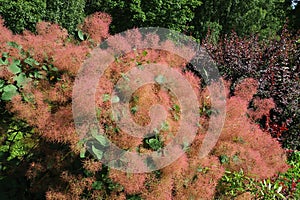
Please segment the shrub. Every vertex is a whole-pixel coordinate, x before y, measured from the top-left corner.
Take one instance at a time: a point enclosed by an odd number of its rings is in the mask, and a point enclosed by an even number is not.
[[[286,148],[299,149],[299,133],[297,130],[299,126],[299,100],[300,96],[299,79],[300,67],[299,52],[299,43],[297,43],[298,38],[289,34],[284,26],[279,40],[259,41],[256,35],[246,38],[239,37],[234,33],[226,37],[217,44],[214,45],[204,40],[204,44],[211,55],[218,64],[220,70],[226,78],[232,81],[231,91],[241,78],[251,77],[259,81],[259,86],[257,96],[264,98],[272,98],[277,106],[271,111],[270,118],[260,122],[267,131],[270,131],[271,135],[278,138]]]
[[[13,31],[17,33],[20,33],[26,29],[29,30],[34,31],[36,23],[40,21],[44,18],[46,11],[46,0],[22,1],[9,1],[1,0],[0,13],[0,14],[5,20],[5,25],[11,29]]]
[[[0,14],[6,21],[5,25],[9,28],[16,33],[21,33],[26,29],[35,32],[35,27],[36,23],[43,20],[59,24],[63,27],[67,29],[69,33],[74,34],[77,29],[77,25],[82,22],[82,21],[85,16],[84,12],[85,4],[86,0],[71,0],[66,2],[59,0],[48,1],[44,0],[24,1],[9,1],[1,0]]]
[[[85,16],[84,10],[86,1],[84,0],[70,0],[66,2],[67,1],[59,0],[55,0],[53,1],[47,1],[45,12],[45,17],[44,15],[43,20],[58,24],[66,29],[67,29],[70,34],[74,35],[77,30],[77,25],[81,23],[83,20]]]
[[[172,1],[167,0],[165,1],[159,1],[145,2],[138,0],[133,2],[129,2],[122,0],[111,0],[107,1],[88,1],[86,5],[85,11],[88,15],[99,11],[108,13],[112,16],[113,20],[110,28],[111,28],[112,33],[117,33],[131,29],[135,27],[163,27],[179,31],[183,31],[190,27],[186,25],[191,22],[194,17],[194,12],[195,8],[201,5],[201,1],[197,0],[187,1],[178,1],[175,3]]]
[[[26,32],[22,35],[12,35],[8,30],[4,31],[13,42],[1,41],[1,48],[5,53],[1,59],[1,83],[7,88],[0,91],[3,105],[18,119],[25,121],[41,139],[34,159],[24,163],[25,174],[29,183],[28,194],[31,198],[66,199],[98,199],[121,199],[141,197],[147,199],[162,198],[166,199],[213,198],[219,179],[223,176],[225,169],[236,171],[243,169],[245,173],[258,179],[266,178],[286,169],[284,152],[278,143],[256,125],[247,115],[249,103],[256,90],[257,82],[252,79],[245,79],[235,86],[235,96],[227,96],[227,114],[225,123],[219,142],[209,156],[199,159],[199,151],[208,127],[209,118],[216,119],[215,123],[219,123],[217,108],[212,108],[210,99],[216,97],[208,92],[208,87],[220,87],[213,82],[205,88],[200,78],[186,68],[188,61],[171,52],[182,52],[190,55],[186,49],[178,48],[172,41],[159,42],[158,37],[142,38],[138,31],[118,37],[115,43],[108,39],[107,44],[122,52],[131,49],[129,53],[115,58],[99,81],[95,98],[99,123],[106,136],[121,148],[128,151],[146,154],[155,151],[159,152],[165,146],[170,143],[178,131],[180,125],[184,128],[191,128],[180,122],[183,114],[179,105],[179,100],[173,93],[161,86],[165,80],[163,75],[154,77],[155,82],[144,85],[134,92],[129,102],[132,119],[141,126],[146,125],[153,119],[160,126],[146,139],[134,137],[119,129],[111,113],[112,88],[122,78],[129,80],[125,73],[134,67],[141,68],[150,63],[161,64],[171,66],[189,82],[198,97],[199,103],[200,125],[195,139],[189,147],[184,143],[177,146],[172,154],[182,153],[181,157],[168,166],[150,173],[131,174],[111,169],[94,160],[93,154],[98,158],[103,158],[103,152],[93,144],[91,153],[85,152],[85,146],[89,141],[92,145],[96,139],[106,148],[106,143],[100,135],[92,135],[95,140],[79,140],[79,136],[76,132],[72,114],[71,97],[75,76],[91,49],[90,43],[69,40],[65,30],[56,25],[41,22],[38,26],[38,35]],[[107,27],[109,20],[105,14],[96,14],[85,21],[102,18],[103,29],[92,36],[100,40],[108,36]],[[159,117],[149,116],[149,107],[158,103],[164,107],[166,119],[161,123]],[[149,41],[157,48],[159,44],[173,51],[169,52],[155,49],[141,49],[131,50],[135,46],[139,47]],[[142,163],[134,167],[144,168],[159,164],[160,160],[150,160],[146,163]],[[118,102],[128,91],[119,90],[119,96],[113,100]],[[267,113],[272,106],[270,102],[266,100],[267,107],[259,113]],[[220,105],[225,99],[216,99]],[[141,74],[145,80],[147,75]],[[189,112],[187,116],[194,116]]]

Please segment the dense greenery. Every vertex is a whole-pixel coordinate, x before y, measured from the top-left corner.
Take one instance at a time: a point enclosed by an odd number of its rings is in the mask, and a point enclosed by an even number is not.
[[[5,20],[6,25],[15,32],[20,33],[26,29],[34,32],[36,23],[43,20],[46,21],[50,21],[61,25],[66,28],[71,33],[75,33],[78,24],[81,23],[85,15],[84,11],[85,5],[85,0],[71,0],[67,1],[61,0],[55,0],[51,1],[43,0],[19,0],[15,1],[5,0],[0,0],[0,14]]]
[[[123,0],[109,0],[107,1],[90,1],[90,3],[87,3],[86,10],[88,13],[92,13],[96,11],[103,11],[111,14],[112,18],[117,20],[113,20],[111,27],[112,32],[115,33],[121,32],[134,27],[145,27],[150,26],[154,27],[158,26],[168,28],[179,31],[183,31],[191,28],[189,26],[195,15],[195,9],[203,3],[199,0],[193,0],[189,1],[185,0],[181,0],[177,1],[169,0],[161,1],[163,0],[153,0],[148,2],[140,0],[135,0],[130,2]]]
[[[26,29],[31,31],[35,30],[35,24],[39,21],[43,20],[44,17],[46,13],[46,2],[45,0],[23,1],[17,1],[1,0],[0,3],[0,14],[5,20],[6,25],[12,30],[15,32],[21,32]]]
[[[276,35],[288,17],[290,26],[294,30],[299,30],[299,4],[293,10],[291,4],[292,0],[253,0],[249,1],[223,0],[195,0],[189,1],[183,0],[177,1],[169,0],[165,1],[157,0],[146,1],[136,0],[131,1],[119,0],[107,0],[103,1],[83,0],[76,1],[76,0],[65,1],[61,0],[36,0],[32,1],[26,0],[19,1],[0,0],[0,14],[5,20],[8,27],[15,32],[19,33],[26,29],[31,31],[35,30],[35,24],[42,20],[54,22],[59,24],[68,30],[73,35],[77,30],[77,25],[82,22],[84,17],[98,11],[105,12],[112,16],[113,21],[110,27],[111,33],[118,33],[136,27],[158,26],[176,30],[189,34],[199,39],[203,39],[209,29],[215,41],[220,36],[234,30],[240,35],[247,35],[255,33],[259,33],[263,38]]]
[[[225,0],[205,0],[202,6],[198,8],[194,20],[195,26],[199,27],[196,33],[196,37],[203,37],[210,28],[214,36],[227,34],[234,30],[240,35],[246,35],[259,33],[262,37],[274,36],[280,30],[286,19],[287,11],[291,8],[289,4],[283,0],[255,0],[247,1]]]

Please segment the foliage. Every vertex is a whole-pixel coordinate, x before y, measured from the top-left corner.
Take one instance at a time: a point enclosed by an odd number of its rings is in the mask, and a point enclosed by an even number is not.
[[[1,118],[0,139],[1,143],[0,148],[0,179],[6,178],[7,173],[15,168],[17,168],[20,163],[26,158],[32,155],[32,151],[38,141],[38,137],[35,137],[34,132],[32,128],[22,121],[14,119],[11,113],[1,108]],[[0,104],[3,105],[3,102]]]
[[[29,30],[34,31],[36,23],[42,20],[43,20],[44,17],[46,13],[46,0],[37,0],[31,1],[27,0],[23,1],[17,1],[1,0],[0,3],[0,14],[5,20],[5,25],[15,32],[19,33],[26,29]]]
[[[217,193],[216,198],[219,199],[230,199],[235,198],[239,199],[246,195],[249,197],[246,199],[299,199],[300,191],[299,163],[300,158],[299,156],[299,152],[292,152],[288,159],[288,163],[290,164],[291,168],[286,172],[265,180],[258,181],[245,175],[243,171],[233,172],[227,171],[222,178],[219,183],[217,187]]]
[[[238,171],[243,168],[244,173],[251,177],[261,179],[273,176],[274,175],[279,172],[285,171],[288,167],[285,163],[285,154],[279,143],[274,140],[269,133],[262,131],[252,119],[248,117],[249,115],[248,105],[257,90],[256,88],[258,84],[254,79],[249,78],[243,80],[235,87],[234,96],[227,99],[227,114],[221,134],[212,154],[218,156],[223,166],[230,171]],[[263,107],[265,113],[268,113],[272,107],[272,105]],[[267,103],[271,103],[273,101],[267,101]],[[266,150],[270,148],[272,151]],[[258,112],[262,112],[260,109]]]
[[[207,41],[203,42],[207,49],[218,64],[220,70],[226,78],[232,80],[232,89],[239,80],[245,77],[252,77],[259,81],[259,87],[258,96],[265,98],[272,97],[276,105],[270,116],[261,121],[262,126],[274,136],[281,140],[285,148],[299,149],[300,145],[299,141],[299,99],[300,90],[299,86],[300,67],[299,44],[296,42],[298,38],[289,34],[289,32],[284,27],[279,40],[273,40],[260,42],[256,36],[245,38],[238,37],[235,33],[225,38],[215,45]]]
[[[259,33],[262,37],[266,38],[269,36],[275,36],[279,30],[280,30],[286,19],[286,10],[291,6],[287,6],[284,0],[260,0],[242,1],[228,0],[224,1],[214,0],[204,0],[202,6],[198,7],[196,11],[196,15],[192,23],[197,28],[193,34],[197,38],[204,38],[210,28],[212,39],[216,40],[218,37],[229,33],[233,30],[237,32],[241,36]]]
[[[77,25],[81,23],[83,20],[85,16],[84,10],[86,1],[84,0],[70,0],[66,1],[62,0],[53,0],[51,1],[47,1],[45,12],[45,17],[44,15],[43,20],[58,24],[67,29],[69,33],[74,35],[76,30],[77,30]]]
[[[201,5],[201,1],[197,0],[188,1],[184,0],[177,1],[175,2],[171,0],[162,1],[156,0],[148,2],[137,0],[130,2],[123,0],[108,0],[104,1],[88,1],[86,4],[86,13],[91,14],[97,11],[100,11],[108,13],[112,16],[113,20],[110,28],[111,28],[112,33],[117,33],[136,27],[155,27],[157,26],[179,31],[185,31],[188,27],[187,25],[191,22],[194,17],[194,9]]]
[[[17,125],[11,127],[7,130],[6,134],[3,134],[1,138],[2,144],[0,150],[2,156],[1,157],[3,158],[5,154],[8,155],[6,160],[9,161],[15,158],[20,159],[25,155],[26,155],[31,148],[34,147],[34,143],[35,141],[31,138],[32,136],[32,131],[27,133],[22,131],[18,126],[24,126],[23,130],[29,129],[28,128],[28,127],[20,122],[15,122],[16,124]],[[0,170],[5,170],[2,165]]]
[[[100,126],[106,137],[91,129],[91,140],[81,141],[75,130],[72,112],[72,92],[75,76],[95,43],[88,40],[80,41],[70,40],[66,30],[54,24],[42,22],[37,24],[37,35],[27,31],[20,35],[14,35],[4,27],[0,26],[3,36],[0,40],[1,52],[8,52],[1,59],[0,77],[4,86],[13,85],[18,93],[10,98],[4,98],[2,102],[8,112],[12,113],[14,118],[24,121],[29,127],[34,128],[34,134],[40,137],[35,153],[30,159],[25,159],[20,167],[12,170],[8,175],[12,176],[14,181],[18,180],[13,174],[26,178],[27,183],[22,184],[24,194],[13,193],[15,199],[25,196],[30,199],[124,199],[128,198],[137,199],[196,199],[204,198],[209,200],[215,196],[215,188],[226,170],[238,171],[242,169],[245,174],[259,180],[270,177],[287,169],[285,153],[277,141],[273,140],[269,134],[256,125],[251,117],[257,112],[267,115],[273,106],[272,100],[258,99],[267,107],[251,110],[248,106],[257,90],[258,83],[253,79],[245,79],[236,84],[231,95],[227,94],[226,105],[227,113],[224,127],[218,143],[209,156],[199,159],[199,151],[208,127],[209,119],[214,118],[219,123],[218,112],[211,107],[211,97],[208,91],[209,87],[219,87],[214,82],[204,87],[200,78],[186,68],[187,61],[174,53],[153,49],[136,49],[115,59],[99,80],[95,98]],[[189,82],[199,100],[200,125],[196,137],[190,146],[179,144],[174,154],[183,153],[176,161],[157,171],[149,173],[130,174],[103,166],[101,162],[95,159],[104,157],[102,149],[107,148],[107,138],[123,149],[140,153],[150,153],[157,149],[160,154],[161,147],[169,144],[177,133],[182,115],[178,100],[172,92],[161,87],[165,80],[163,75],[154,77],[156,82],[144,85],[133,92],[129,110],[136,106],[138,109],[131,113],[132,119],[143,127],[150,122],[149,107],[158,104],[163,106],[167,114],[166,120],[162,122],[152,138],[143,139],[129,135],[118,128],[111,114],[111,103],[122,101],[111,94],[111,90],[121,77],[130,81],[125,73],[134,67],[141,68],[152,63],[170,65]],[[82,30],[98,43],[108,36],[108,25],[111,19],[105,14],[98,13],[86,19]],[[109,43],[107,45],[117,45],[118,50],[132,49],[135,43],[143,44],[147,38],[140,37],[140,33],[137,31],[132,35],[119,36],[117,44]],[[99,21],[102,31],[89,33],[94,21]],[[14,77],[22,73],[29,79],[25,86]],[[182,49],[169,41],[161,42],[176,52]],[[155,166],[159,161],[151,160],[147,163],[140,163],[139,167],[146,165]],[[91,144],[91,153],[81,151],[87,143]],[[153,45],[159,44],[159,37],[153,37]],[[4,194],[12,195],[12,190],[8,190]],[[2,97],[4,92],[10,92],[2,89]],[[230,84],[225,81],[225,86]],[[17,154],[23,155],[23,151]]]
[[[56,0],[51,1],[41,0],[36,0],[32,1],[24,0],[13,1],[1,0],[0,3],[0,14],[6,21],[5,25],[15,32],[20,33],[25,30],[35,31],[35,27],[36,23],[43,20],[48,21],[59,24],[64,27],[72,34],[76,31],[78,23],[81,23],[85,15],[84,12],[85,0],[72,0],[68,1]]]
[[[193,36],[198,39],[203,39],[209,30],[211,33],[211,39],[215,41],[221,36],[234,30],[240,35],[249,35],[255,33],[260,33],[261,37],[275,36],[281,28],[288,16],[291,26],[290,26],[295,32],[299,29],[297,13],[299,5],[294,9],[292,9],[290,0],[265,0],[237,1],[232,0],[228,1],[219,1],[197,0],[187,1],[183,0],[174,2],[170,0],[166,1],[153,0],[147,3],[141,0],[137,0],[130,2],[122,0],[108,0],[102,1],[80,0],[79,1],[71,0],[66,2],[61,0],[45,1],[46,0],[22,1],[14,1],[0,0],[0,14],[6,21],[6,25],[14,32],[19,33],[26,29],[34,31],[36,23],[43,20],[58,24],[67,29],[70,34],[81,37],[81,32],[77,29],[77,25],[81,23],[84,17],[97,12],[105,12],[111,15],[113,19],[110,29],[112,33],[118,33],[136,27],[141,27],[158,26],[180,31]]]
[[[258,181],[252,178],[247,177],[242,171],[237,172],[233,172],[227,171],[219,183],[217,190],[217,194],[216,199],[273,199],[286,199],[282,193],[282,187],[278,183],[274,183],[269,179]]]
[[[286,198],[290,198],[299,199],[300,197],[300,173],[299,175],[300,167],[300,152],[298,151],[292,151],[288,159],[288,163],[291,167],[287,172],[279,174],[278,176],[273,179],[273,183],[274,182],[279,185],[282,186],[282,192]]]

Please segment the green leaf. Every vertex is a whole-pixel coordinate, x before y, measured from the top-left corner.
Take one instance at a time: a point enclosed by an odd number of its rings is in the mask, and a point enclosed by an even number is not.
[[[25,63],[32,67],[39,65],[39,63],[34,59],[30,57],[27,57],[24,61]]]
[[[84,39],[84,33],[80,30],[79,29],[78,34],[79,39],[83,41]]]
[[[31,79],[26,77],[26,74],[24,73],[20,73],[20,74],[14,77],[14,81],[15,81],[17,82],[17,86],[20,87],[22,87],[26,85]]]
[[[2,57],[7,58],[9,57],[9,54],[7,52],[3,52],[2,55]]]
[[[13,62],[8,68],[8,69],[11,73],[16,74],[21,72],[21,68],[17,66],[21,65],[19,64],[21,63],[20,60],[13,60]]]
[[[100,134],[94,134],[93,137],[103,146],[108,146],[109,144],[109,143],[106,137]]]
[[[80,151],[80,158],[85,158],[86,149],[84,148],[83,147]]]
[[[220,159],[221,164],[228,163],[229,161],[229,157],[226,155],[222,155],[221,154]]]
[[[48,71],[48,70],[47,66],[43,65],[42,68],[43,70]]]
[[[58,70],[56,67],[52,67],[51,70],[55,72],[59,71]]]
[[[97,158],[97,159],[101,160],[99,159],[102,159],[103,155],[103,152],[95,147],[96,146],[92,145],[92,150],[93,152]]]
[[[8,47],[9,46],[17,49],[20,50],[22,49],[22,46],[13,41],[9,41],[11,42],[7,42]]]
[[[34,71],[34,77],[37,79],[43,79],[44,78],[42,74],[40,74],[42,73],[38,71]]]
[[[103,94],[102,101],[103,99],[103,102],[109,101],[110,99],[110,94]]]
[[[120,100],[121,99],[117,96],[113,96],[112,99],[112,103],[118,103]]]
[[[277,193],[280,193],[281,192],[283,187],[281,186],[279,186],[277,190]]]
[[[145,49],[142,53],[143,56],[146,56],[148,53]]]
[[[96,190],[98,190],[102,189],[103,185],[104,184],[100,181],[96,181],[92,184],[92,188]]]
[[[2,52],[2,58],[0,60],[0,65],[8,65],[9,63],[7,58],[9,57],[8,53],[4,52],[3,54]],[[4,61],[3,59],[4,57]]]
[[[108,140],[105,136],[100,134],[97,128],[92,128],[90,131],[91,135],[103,146],[107,146],[109,145],[109,141]]]
[[[12,99],[14,96],[18,94],[17,89],[17,87],[13,85],[8,85],[4,87],[3,90],[2,96],[1,99],[4,100],[8,101]]]

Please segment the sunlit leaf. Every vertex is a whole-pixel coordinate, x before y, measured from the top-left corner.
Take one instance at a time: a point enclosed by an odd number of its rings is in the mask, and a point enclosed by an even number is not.
[[[98,149],[93,145],[92,146],[92,151],[99,160],[102,159],[103,155],[103,151],[102,151]]]
[[[84,39],[84,33],[80,30],[79,29],[78,34],[79,39],[83,41]]]
[[[21,68],[19,67],[20,63],[20,60],[14,60],[13,62],[8,68],[9,71],[14,74],[17,74],[21,72]]]
[[[13,85],[8,85],[4,87],[3,90],[2,96],[1,99],[4,100],[8,101],[12,99],[14,96],[18,94],[17,87]]]

